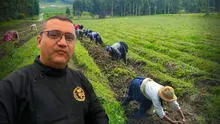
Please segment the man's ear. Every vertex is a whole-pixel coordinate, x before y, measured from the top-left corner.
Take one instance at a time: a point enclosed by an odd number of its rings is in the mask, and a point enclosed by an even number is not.
[[[40,48],[41,44],[41,36],[39,34],[37,37],[37,47]]]

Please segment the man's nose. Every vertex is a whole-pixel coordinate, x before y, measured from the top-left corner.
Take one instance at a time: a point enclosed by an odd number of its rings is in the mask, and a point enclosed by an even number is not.
[[[58,40],[58,45],[65,46],[67,46],[68,45],[66,39],[65,40],[65,35],[62,35],[59,41]]]

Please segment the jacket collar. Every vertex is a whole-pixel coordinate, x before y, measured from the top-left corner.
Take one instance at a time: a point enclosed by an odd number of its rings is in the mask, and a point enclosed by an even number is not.
[[[56,69],[45,65],[41,62],[39,58],[41,57],[39,56],[37,56],[34,62],[35,65],[39,68],[42,73],[48,76],[52,76],[57,77],[64,76],[66,73],[68,67],[67,66],[63,69]]]

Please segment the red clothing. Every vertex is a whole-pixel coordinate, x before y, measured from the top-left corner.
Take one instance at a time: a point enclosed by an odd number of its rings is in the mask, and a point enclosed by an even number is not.
[[[78,24],[75,25],[75,30],[79,29],[80,25]]]

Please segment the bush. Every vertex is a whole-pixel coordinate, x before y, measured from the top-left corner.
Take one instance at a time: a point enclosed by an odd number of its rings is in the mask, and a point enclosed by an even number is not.
[[[184,14],[185,12],[185,10],[180,10],[179,9],[178,14]]]

